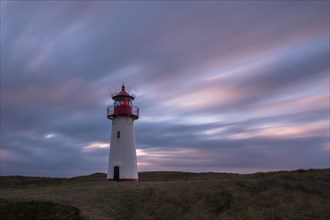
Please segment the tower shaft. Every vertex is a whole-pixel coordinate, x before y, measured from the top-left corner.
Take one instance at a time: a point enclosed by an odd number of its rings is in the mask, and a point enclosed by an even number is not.
[[[138,181],[137,161],[135,143],[135,136],[133,124],[134,122],[133,118],[125,116],[121,116],[114,118],[112,123],[111,144],[109,158],[108,170],[107,179],[111,181],[111,180],[120,181]]]

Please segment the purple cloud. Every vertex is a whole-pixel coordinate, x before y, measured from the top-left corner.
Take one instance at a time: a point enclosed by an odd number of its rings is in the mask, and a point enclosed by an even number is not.
[[[135,123],[139,170],[167,170],[237,172],[244,173],[269,170],[329,167],[329,129],[329,2],[323,1],[309,2],[175,2],[116,2],[109,1],[83,2],[1,2],[0,46],[1,51],[1,175],[19,175],[71,176],[106,170],[110,142],[111,122],[106,119],[106,106],[112,104],[109,89],[119,89],[123,81],[131,91],[137,89],[137,97],[134,104],[140,107],[142,117]]]

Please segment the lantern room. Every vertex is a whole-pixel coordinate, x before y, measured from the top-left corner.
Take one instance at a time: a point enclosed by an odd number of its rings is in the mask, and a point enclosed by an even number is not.
[[[117,94],[111,97],[114,101],[114,105],[108,107],[108,111],[107,117],[112,120],[114,117],[123,116],[128,116],[133,118],[134,119],[138,119],[139,117],[139,108],[134,106],[133,105],[132,101],[134,100],[134,96],[127,93],[125,89],[125,85],[123,85],[121,91]]]

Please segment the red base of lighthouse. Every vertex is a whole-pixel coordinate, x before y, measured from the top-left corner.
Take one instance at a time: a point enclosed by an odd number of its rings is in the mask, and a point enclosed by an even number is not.
[[[138,179],[118,179],[120,180],[107,179],[107,181],[112,182],[138,182]]]

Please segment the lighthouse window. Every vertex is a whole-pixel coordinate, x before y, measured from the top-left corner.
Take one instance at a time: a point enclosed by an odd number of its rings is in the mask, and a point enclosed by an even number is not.
[[[115,107],[120,106],[130,106],[130,102],[128,101],[123,100],[121,101],[116,101],[115,103]]]
[[[120,131],[117,131],[117,138],[120,138]]]

